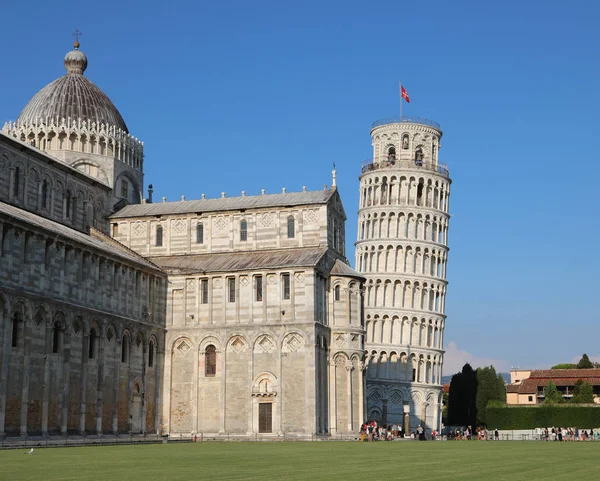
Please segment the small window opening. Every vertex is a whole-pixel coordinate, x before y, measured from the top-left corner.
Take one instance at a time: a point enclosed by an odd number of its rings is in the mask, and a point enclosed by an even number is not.
[[[156,229],[156,246],[159,247],[163,245],[163,227],[159,225]]]
[[[240,223],[240,241],[244,242],[247,241],[247,222],[246,220],[242,220]]]
[[[339,301],[340,299],[340,286],[338,285],[339,286],[335,286],[334,291],[334,299],[335,301]]]
[[[124,179],[122,179],[121,182],[121,197],[127,199],[128,199],[128,182]]]
[[[263,300],[263,277],[260,275],[255,277],[256,288],[255,299],[258,302]]]
[[[208,288],[208,279],[202,279],[201,282],[201,303],[204,304],[208,304],[208,293],[209,295]]]
[[[295,221],[294,216],[290,215],[287,220],[287,237],[290,238],[294,238],[295,236]]]
[[[63,341],[64,330],[59,322],[55,322],[53,329],[53,336],[52,353],[59,353],[62,351]]]
[[[206,347],[205,354],[205,377],[215,377],[216,373],[216,348],[213,344]]]
[[[388,152],[388,161],[392,163],[394,163],[396,160],[396,151],[395,147],[391,146],[393,147],[389,147]]]
[[[283,299],[286,300],[290,299],[291,295],[291,283],[290,274],[287,273],[282,275],[283,289]]]
[[[148,367],[153,367],[154,363],[154,349],[155,351],[154,341],[150,341],[149,345],[148,354]]]
[[[42,209],[46,209],[48,205],[48,184],[47,180],[43,180],[41,186],[41,207]]]
[[[229,293],[228,298],[230,303],[234,303],[236,299],[236,294],[235,290],[236,286],[235,278],[230,278],[228,281]]]
[[[423,164],[423,152],[421,148],[417,148],[415,152],[415,164],[418,166],[422,166]]]
[[[204,242],[204,230],[202,222],[197,225],[196,232],[196,243],[199,244],[203,244]]]
[[[22,324],[21,318],[19,313],[14,313],[12,321],[12,337],[11,346],[14,348],[18,347],[19,342],[20,338],[20,331]]]
[[[124,334],[122,338],[122,343],[121,362],[126,364],[129,360],[129,350],[130,340],[128,335]]]
[[[97,335],[95,328],[91,328],[89,336],[88,357],[90,359],[95,359],[95,358],[97,354],[97,344],[98,340]]]

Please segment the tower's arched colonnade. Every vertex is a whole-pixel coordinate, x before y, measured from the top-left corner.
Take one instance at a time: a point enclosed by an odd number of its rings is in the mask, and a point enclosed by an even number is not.
[[[446,273],[447,268],[450,180],[447,167],[437,161],[442,133],[438,124],[426,119],[404,119],[376,123],[372,129],[373,159],[364,164],[360,178],[360,194],[358,228],[356,247],[356,268],[366,277],[365,292],[366,361],[367,367],[367,416],[384,423],[399,423],[412,431],[420,424],[428,430],[439,429],[441,424],[441,412],[443,349],[443,334],[445,325]]]

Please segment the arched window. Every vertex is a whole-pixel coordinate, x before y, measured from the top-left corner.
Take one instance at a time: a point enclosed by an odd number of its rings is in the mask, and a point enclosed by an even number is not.
[[[159,247],[163,245],[163,227],[159,225],[156,229],[156,246]]]
[[[205,377],[215,377],[216,373],[216,348],[213,344],[206,347],[205,354]]]
[[[393,163],[396,159],[396,151],[395,147],[391,146],[388,149],[388,161]]]
[[[71,191],[67,190],[65,198],[65,217],[69,219],[71,218]]]
[[[62,351],[64,338],[64,330],[60,322],[56,321],[53,327],[53,336],[52,353],[59,353]]]
[[[90,359],[95,359],[97,353],[98,335],[95,328],[91,328],[89,336],[88,357]]]
[[[21,314],[17,312],[13,315],[12,322],[12,339],[11,346],[14,348],[18,347],[20,340],[21,336],[22,322]]]
[[[420,147],[416,149],[415,154],[415,164],[419,166],[421,166],[423,163],[423,152],[421,148]]]
[[[241,220],[240,223],[240,241],[247,241],[247,221],[245,220]]]
[[[148,354],[148,367],[153,367],[154,361],[154,351],[155,349],[154,342],[152,339],[149,343]]]
[[[14,170],[13,175],[13,196],[18,198],[19,194],[20,174],[20,167],[16,166]]]
[[[125,333],[122,338],[122,343],[121,362],[123,363],[127,363],[129,359],[129,349],[130,343],[129,334]]]
[[[197,225],[196,232],[196,243],[199,244],[203,244],[204,240],[204,230],[202,222]]]
[[[41,186],[41,204],[40,204],[42,209],[46,209],[48,205],[48,184],[47,180],[43,180]]]
[[[289,215],[287,221],[287,237],[290,238],[294,238],[295,236],[295,220],[293,215]]]
[[[338,284],[334,289],[334,299],[335,301],[339,301],[340,299],[340,287]]]

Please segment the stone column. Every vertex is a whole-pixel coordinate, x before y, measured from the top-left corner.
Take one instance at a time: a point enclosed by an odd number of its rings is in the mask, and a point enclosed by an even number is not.
[[[336,367],[334,362],[330,360],[329,365],[329,379],[330,405],[329,409],[330,413],[329,417],[330,421],[330,434],[335,435],[337,431],[337,415],[336,382]]]
[[[98,435],[102,435],[103,431],[102,420],[103,422],[103,405],[104,383],[105,335],[106,337],[106,324],[100,328],[98,340],[97,365],[97,388],[96,401],[97,399],[96,408],[96,431]]]
[[[90,337],[89,333],[82,333],[82,351],[81,374],[81,386],[80,409],[80,426],[79,428],[80,434],[85,435],[86,402],[87,384],[87,374],[89,354],[89,341]]]
[[[62,379],[62,387],[59,394],[58,405],[58,421],[61,433],[61,434],[66,435],[68,430],[68,414],[69,394],[70,372],[70,356],[71,350],[70,348],[71,336],[65,328],[63,355],[63,362],[60,363],[59,374],[59,379]]]
[[[48,436],[48,410],[49,402],[48,395],[50,379],[50,355],[51,349],[48,349],[48,338],[47,336],[46,347],[46,354],[44,357],[44,375],[42,387],[42,421],[41,430],[44,437]],[[50,343],[52,343],[52,337],[53,333],[51,329],[48,329],[48,323],[46,329],[46,335],[48,336],[50,330]]]
[[[12,320],[6,313],[6,307],[2,304],[0,304],[0,346],[2,346],[1,356],[0,385],[0,439],[3,439],[5,435],[5,424],[6,402],[8,375],[8,365],[10,357],[11,347],[11,338],[10,334],[12,326]],[[1,232],[0,234],[0,243],[1,241]]]
[[[155,430],[157,434],[162,433],[162,429],[161,422],[162,424],[161,405],[160,401],[161,399],[160,393],[162,388],[162,382],[161,375],[164,363],[164,359],[165,353],[164,349],[159,349],[158,340],[157,341],[156,351],[155,366],[155,394],[154,392],[155,400]]]
[[[128,381],[127,400],[127,414],[128,432],[132,433],[133,405],[133,391],[134,377],[132,374],[132,370],[131,366],[134,353],[135,338],[133,338],[133,332],[129,339],[129,349],[127,363],[127,377]]]
[[[141,411],[141,427],[142,433],[146,434],[146,417],[147,413],[146,398],[147,372],[147,368],[148,340],[145,340],[142,346],[142,397],[141,404],[142,402]]]
[[[403,407],[403,429],[404,435],[406,438],[406,436],[410,437],[410,406],[408,402],[404,402]]]
[[[114,435],[117,435],[119,431],[118,419],[119,417],[119,404],[120,382],[120,372],[121,354],[119,346],[122,346],[122,336],[119,340],[119,338],[115,339],[115,367],[113,384],[113,388],[114,396],[113,394],[114,404],[113,411],[112,430]]]
[[[24,346],[23,365],[23,378],[21,402],[20,423],[20,432],[21,436],[27,436],[28,397],[30,370],[30,359],[31,339],[31,335],[29,327],[32,321],[31,319],[23,320],[23,342]]]
[[[348,379],[347,388],[348,402],[349,400],[348,411],[349,416],[348,425],[348,432],[353,432],[353,406],[354,396],[352,382],[352,374],[354,369],[351,365],[347,365],[346,368]]]

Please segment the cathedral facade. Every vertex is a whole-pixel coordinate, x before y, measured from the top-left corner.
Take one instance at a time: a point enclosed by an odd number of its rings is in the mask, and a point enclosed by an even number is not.
[[[88,60],[76,44],[63,60],[67,73],[42,89],[28,103],[17,120],[3,126],[0,143],[0,436],[79,433],[246,434],[254,433],[298,435],[356,433],[365,417],[363,275],[351,269],[345,256],[345,213],[336,185],[321,190],[157,203],[143,197],[143,143],[129,133],[128,126],[108,97],[84,75]]]

